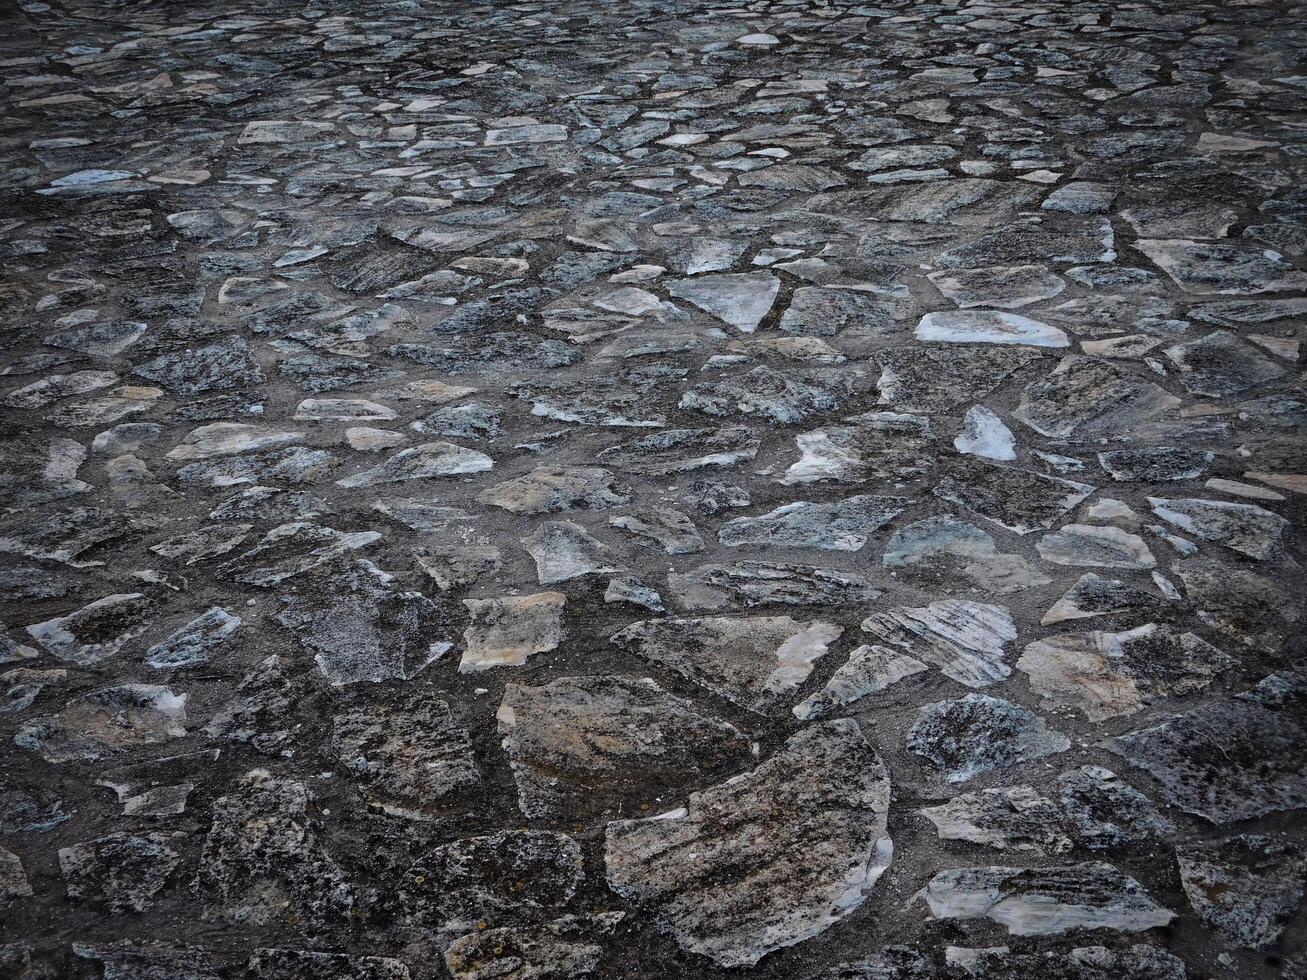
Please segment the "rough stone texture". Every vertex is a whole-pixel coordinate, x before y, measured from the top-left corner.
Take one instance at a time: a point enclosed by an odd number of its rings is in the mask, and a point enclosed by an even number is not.
[[[888,773],[853,721],[823,722],[796,735],[759,768],[719,786],[690,795],[686,808],[650,819],[609,823],[606,833],[605,861],[609,883],[617,892],[650,909],[657,924],[687,950],[704,953],[722,967],[751,965],[767,953],[820,933],[858,907],[889,864],[892,848],[885,821],[890,789]]]
[[[1302,0],[912,3],[907,0],[513,0],[226,0],[17,0],[0,8],[0,976],[37,980],[664,980],[961,980],[1262,980],[1307,973],[1307,918],[1297,891],[1307,784],[1303,617],[1307,495],[1307,220]],[[983,914],[938,919],[911,898],[930,882],[991,861],[1004,867],[998,903],[1031,925],[1040,908],[1071,929],[1013,938]],[[1142,932],[1144,893],[1177,919]]]

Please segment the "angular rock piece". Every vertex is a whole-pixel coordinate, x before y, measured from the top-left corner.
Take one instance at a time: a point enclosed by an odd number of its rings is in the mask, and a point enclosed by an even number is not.
[[[963,782],[988,771],[1066,751],[1071,741],[1059,732],[1049,730],[1044,721],[1026,708],[1003,699],[972,693],[961,698],[929,704],[920,709],[907,738],[907,749],[932,763],[949,783]]]
[[[928,342],[1015,344],[1038,347],[1060,348],[1069,346],[1070,342],[1064,332],[1047,324],[1014,313],[986,310],[961,311],[929,313],[920,320],[914,335],[918,340]]]
[[[1208,541],[1212,541],[1253,558],[1278,563],[1290,561],[1280,538],[1289,524],[1286,519],[1257,505],[1191,498],[1172,499],[1149,497],[1149,502],[1157,515],[1182,530]]]
[[[755,458],[761,443],[757,435],[745,426],[728,426],[716,429],[706,428],[671,429],[639,437],[628,442],[602,450],[596,457],[597,461],[627,472],[652,475],[663,475],[688,471],[708,466],[725,466]]]
[[[1189,977],[1184,960],[1154,946],[1137,944],[1128,948],[1112,949],[1102,946],[1092,946],[1046,952],[1014,953],[1005,946],[983,949],[963,949],[951,946],[946,953],[949,964],[963,976],[980,980],[1089,980],[1185,980]]]
[[[1029,348],[959,347],[923,347],[918,345],[883,349],[876,352],[875,359],[882,369],[876,385],[883,401],[905,411],[944,411],[965,403],[987,397],[1013,375],[1039,360],[1038,351]]]
[[[476,499],[481,503],[499,507],[514,513],[538,514],[585,509],[599,509],[626,504],[630,499],[625,489],[617,485],[611,473],[602,468],[570,466],[537,467],[527,475],[497,484],[481,492]]]
[[[1193,394],[1210,397],[1225,397],[1280,378],[1287,372],[1285,368],[1238,339],[1236,335],[1227,331],[1218,331],[1197,340],[1167,348],[1165,353],[1180,370],[1180,382]]]
[[[446,702],[423,697],[393,706],[381,704],[363,706],[334,716],[331,746],[342,767],[358,782],[367,801],[389,815],[428,820],[454,794],[478,785],[481,778],[473,758],[469,735],[454,719]]]
[[[606,548],[579,525],[569,521],[542,522],[530,536],[521,539],[523,545],[535,562],[540,585],[551,584],[596,572],[610,572],[618,570],[605,562]]]
[[[929,670],[928,665],[910,656],[881,646],[864,645],[855,649],[849,656],[847,662],[839,667],[824,686],[792,709],[793,714],[801,720],[811,720],[850,705],[869,695],[884,690],[900,680]]]
[[[789,694],[804,682],[816,661],[826,654],[829,646],[844,632],[840,627],[819,620],[806,626],[788,617],[709,617],[697,619],[668,619],[639,621],[611,637],[615,644],[674,671],[726,699],[760,713],[775,711]]]
[[[770,273],[748,273],[744,274],[710,275],[667,282],[668,292],[674,297],[684,299],[744,333],[753,333],[770,310],[779,291],[780,281]]]
[[[1180,405],[1180,400],[1155,384],[1128,373],[1107,362],[1079,355],[1071,355],[1064,358],[1047,378],[1027,386],[1013,416],[1040,434],[1051,437],[1084,440],[1119,435],[1123,428],[1149,420]]]
[[[1011,669],[1005,662],[1004,645],[1017,637],[1017,629],[1006,607],[962,600],[950,599],[933,602],[924,607],[913,608],[903,607],[875,614],[862,621],[861,628],[887,645],[899,647],[916,659],[935,666],[947,676],[970,687],[983,687],[1010,675]]]
[[[268,532],[255,548],[220,567],[220,571],[236,582],[267,588],[332,561],[350,552],[378,541],[382,535],[377,532],[343,532],[307,521],[282,524]]]
[[[1301,675],[1287,671],[1268,676],[1250,691],[1206,703],[1151,727],[1108,739],[1103,746],[1152,776],[1169,803],[1217,824],[1249,819],[1280,811],[1307,808],[1307,683]]]
[[[1242,946],[1266,950],[1276,943],[1302,903],[1307,873],[1307,850],[1300,844],[1285,838],[1257,835],[1240,835],[1220,840],[1180,844],[1176,851],[1182,885],[1191,905],[1204,920],[1220,929]]]
[[[466,646],[459,667],[460,672],[478,671],[498,666],[521,666],[531,655],[555,649],[562,638],[562,611],[567,599],[562,593],[545,592],[532,595],[480,600],[466,599],[462,601],[471,614],[471,622],[463,634]]]
[[[432,929],[466,932],[476,929],[477,925],[509,918],[522,909],[565,908],[584,878],[580,845],[568,835],[551,831],[522,830],[500,832],[485,836],[462,838],[436,848],[419,859],[405,872],[400,887],[405,917],[409,924]]]
[[[146,664],[157,669],[174,669],[207,662],[212,650],[222,645],[241,626],[241,619],[216,606],[209,609],[146,651]]]
[[[718,533],[721,543],[728,546],[748,545],[846,551],[858,551],[865,545],[869,535],[894,519],[909,504],[905,498],[855,495],[830,504],[801,501],[785,505],[763,515],[733,519],[722,525]]]
[[[801,606],[828,605],[844,605],[869,601],[882,595],[866,577],[834,569],[787,563],[742,561],[732,564],[699,566],[684,573],[669,573],[668,583],[681,605],[690,609],[719,609],[737,600],[747,607],[772,603]]]
[[[246,969],[253,980],[410,980],[411,974],[403,962],[392,957],[362,956],[304,950],[257,948],[246,963]]]
[[[312,652],[319,669],[333,686],[411,678],[452,648],[452,632],[443,611],[421,593],[397,589],[393,577],[362,559],[336,571],[301,578],[293,593],[281,597],[282,608],[275,618],[307,650]]]
[[[611,933],[626,915],[621,912],[607,912],[593,915],[567,916],[538,925],[496,928],[464,936],[445,949],[443,956],[445,966],[454,980],[486,980],[493,977],[560,980],[580,980],[594,975],[604,954],[603,937]]]
[[[954,447],[961,453],[999,461],[1016,460],[1016,445],[1014,435],[996,414],[983,406],[975,406],[966,413],[963,429],[954,440]]]
[[[1133,246],[1144,253],[1186,291],[1201,294],[1247,295],[1265,292],[1307,288],[1307,274],[1296,270],[1278,254],[1251,246],[1175,239],[1140,239]]]
[[[114,655],[125,645],[145,631],[153,604],[142,593],[120,593],[99,599],[65,616],[27,627],[27,633],[48,652],[64,660],[85,666],[97,663]]]
[[[962,794],[941,805],[923,808],[918,812],[933,823],[940,840],[960,840],[1001,850],[1024,850],[1039,853],[1065,853],[1074,844],[1061,828],[1062,813],[1058,805],[1028,785],[983,789],[978,793]]]
[[[792,736],[774,756],[752,771],[690,797],[686,808],[652,819],[609,823],[606,834],[605,860],[610,887],[629,900],[649,909],[656,923],[685,950],[705,954],[720,967],[751,966],[768,953],[819,934],[860,906],[889,863],[893,847],[885,829],[890,790],[888,771],[852,720],[821,722]]]
[[[129,750],[136,746],[156,743],[186,735],[185,694],[175,694],[170,688],[154,685],[130,684],[102,689],[70,700],[59,713],[27,722],[13,738],[17,745],[37,752],[49,762],[59,763],[77,760],[93,760]]]
[[[1189,694],[1207,687],[1214,675],[1235,665],[1236,661],[1194,634],[1150,623],[1132,630],[1116,633],[1096,631],[1064,634],[1027,644],[1016,666],[1028,676],[1031,688],[1044,697],[1043,707],[1082,711],[1092,722],[1135,713],[1155,698]]]
[[[637,539],[651,547],[656,546],[667,554],[687,554],[703,550],[705,543],[690,518],[677,510],[665,507],[655,507],[634,514],[610,519],[609,524],[634,534]]]
[[[801,336],[833,336],[847,329],[877,335],[895,332],[896,328],[893,305],[874,293],[859,289],[834,286],[830,287],[803,287],[795,290],[788,308],[780,320],[779,328],[784,332]]]
[[[798,461],[790,466],[781,482],[789,484],[834,480],[844,483],[855,483],[878,477],[889,479],[908,479],[928,474],[935,462],[935,437],[926,417],[888,412],[870,412],[846,419],[843,424],[825,427],[796,435],[795,442],[802,455]]]
[[[1204,474],[1215,458],[1215,454],[1209,451],[1178,447],[1149,447],[1099,453],[1097,457],[1101,466],[1115,481],[1138,482],[1176,481],[1194,479]]]
[[[978,460],[963,459],[954,464],[949,475],[934,488],[933,493],[944,500],[963,506],[982,517],[1022,535],[1051,528],[1054,523],[1094,492],[1093,486],[1044,475],[1026,470],[983,463]]]
[[[839,407],[840,399],[832,389],[793,374],[780,372],[764,365],[756,367],[744,374],[717,382],[705,382],[686,390],[679,401],[679,408],[699,411],[715,417],[729,417],[738,414],[759,417],[781,425],[795,424]]]
[[[1265,652],[1276,652],[1283,646],[1290,632],[1289,627],[1301,619],[1302,600],[1291,595],[1267,578],[1250,570],[1203,558],[1191,558],[1174,564],[1173,568],[1183,583],[1188,599],[1202,610],[1204,621],[1241,643]]]
[[[1056,781],[1057,799],[1062,812],[1065,831],[1083,846],[1093,849],[1102,849],[1153,838],[1168,839],[1175,833],[1175,826],[1159,812],[1153,801],[1113,772],[1103,767],[1088,765],[1063,772]]]
[[[1036,543],[1036,548],[1042,558],[1060,565],[1134,569],[1146,569],[1154,567],[1156,562],[1144,541],[1139,537],[1116,527],[1080,524],[1068,524],[1054,532],[1049,533]]]
[[[689,781],[693,783],[747,759],[750,747],[746,738],[732,726],[698,712],[690,702],[666,692],[652,680],[602,675],[561,678],[539,687],[508,683],[496,716],[517,784],[520,809],[529,818],[589,817],[618,814],[675,793]]]
[[[1051,581],[1022,556],[999,552],[990,534],[979,528],[950,516],[937,516],[913,523],[896,531],[889,541],[881,564],[910,576],[929,579],[957,575],[986,591],[1003,594],[1046,584]]]
[[[137,833],[117,832],[58,850],[59,862],[69,897],[99,904],[111,915],[143,911],[150,907],[154,896],[165,887],[181,860],[180,848],[189,835],[182,833],[145,832]]]
[[[1078,929],[1105,929],[1134,932],[1165,926],[1176,914],[1156,904],[1137,881],[1112,866],[1100,862],[1026,869],[996,866],[953,869],[936,874],[920,893],[935,919],[970,919],[984,916],[1004,926],[1010,934],[1018,936],[1057,935]]]
[[[437,477],[460,475],[486,471],[494,467],[491,458],[483,453],[444,442],[433,442],[402,450],[375,467],[337,481],[337,485],[349,488],[365,487]]]
[[[1047,270],[1044,266],[1030,265],[1026,266],[982,268],[929,273],[928,277],[942,294],[961,308],[986,307],[1005,309],[1020,308],[1058,295],[1066,288],[1063,280]]]
[[[238,778],[232,792],[217,799],[213,806],[213,822],[203,844],[197,886],[210,901],[208,915],[234,923],[257,926],[283,920],[286,915],[295,915],[317,929],[347,917],[355,905],[355,891],[336,862],[325,852],[308,814],[309,794],[302,782],[274,777],[264,770],[253,770]]]
[[[1044,614],[1040,625],[1050,625],[1068,620],[1088,618],[1122,612],[1136,612],[1148,616],[1155,616],[1168,606],[1167,600],[1157,593],[1148,591],[1118,580],[1104,578],[1093,573],[1086,573]]]

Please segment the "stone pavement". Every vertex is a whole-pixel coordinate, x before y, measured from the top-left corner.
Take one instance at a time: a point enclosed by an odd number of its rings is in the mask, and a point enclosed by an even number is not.
[[[532,980],[737,977],[794,980],[1229,980],[1307,976],[1307,679],[1303,633],[1307,399],[1299,348],[1307,313],[1307,10],[1300,2],[968,3],[665,0],[21,1],[0,14],[0,225],[3,452],[0,481],[0,977],[34,980]]]

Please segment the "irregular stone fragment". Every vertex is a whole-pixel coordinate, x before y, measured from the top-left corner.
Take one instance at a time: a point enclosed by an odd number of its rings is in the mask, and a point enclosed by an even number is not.
[[[1070,346],[1064,332],[1054,327],[1017,314],[986,310],[970,310],[966,311],[930,313],[923,317],[916,328],[914,336],[920,341],[933,342],[1010,344],[1058,348]]]
[[[1005,927],[1012,936],[1057,935],[1077,929],[1108,929],[1133,933],[1167,925],[1176,915],[1155,903],[1138,882],[1110,865],[1099,862],[1025,869],[999,866],[960,868],[937,873],[920,893],[935,919],[966,919],[986,917]]]
[[[981,790],[977,793],[962,794],[941,805],[920,809],[920,814],[930,820],[941,840],[960,840],[1001,850],[1025,850],[1040,853],[1064,853],[1072,848],[1073,842],[1061,829],[1061,811],[1055,802],[1041,795],[1031,786],[1016,786]]]
[[[1036,361],[1039,356],[1037,350],[1026,348],[1006,349],[980,346],[970,347],[927,347],[913,346],[888,348],[875,352],[875,359],[882,369],[876,384],[883,401],[905,411],[945,411],[967,402],[987,397],[1013,375]]]
[[[745,426],[730,426],[721,428],[671,429],[637,438],[626,443],[604,449],[595,457],[600,462],[631,473],[657,475],[684,472],[709,466],[725,466],[755,458],[760,445],[759,437]]]
[[[897,530],[887,544],[881,563],[888,568],[900,569],[914,577],[935,577],[959,575],[983,590],[1004,594],[1046,584],[1051,580],[1020,555],[999,552],[991,535],[979,528],[950,516],[938,516],[919,521]]]
[[[1038,530],[1047,530],[1065,514],[1095,491],[1093,486],[1015,468],[991,465],[976,460],[964,459],[955,464],[951,473],[934,488],[933,493],[944,500],[963,506],[982,517],[1022,535]]]
[[[855,288],[835,286],[800,287],[794,291],[788,308],[780,319],[779,327],[782,332],[808,337],[818,336],[825,337],[834,336],[846,330],[873,335],[889,334],[898,331],[894,306],[873,292]]]
[[[324,850],[317,830],[307,811],[311,796],[302,782],[275,777],[263,770],[253,770],[237,778],[231,792],[214,801],[212,824],[203,843],[197,884],[202,894],[209,899],[208,916],[251,927],[278,922],[292,915],[318,929],[348,917],[356,902],[355,891],[334,859]]]
[[[748,545],[846,551],[857,551],[864,547],[870,534],[887,524],[903,510],[908,502],[905,498],[855,495],[830,504],[802,501],[791,503],[759,516],[737,518],[722,525],[717,534],[721,543],[728,546]]]
[[[1043,696],[1044,707],[1079,710],[1092,721],[1136,713],[1154,699],[1192,693],[1205,687],[1216,674],[1233,666],[1237,662],[1191,632],[1181,633],[1169,627],[1151,623],[1120,633],[1097,631],[1063,634],[1028,644],[1016,666],[1028,676],[1032,689]]]
[[[1156,616],[1166,608],[1167,600],[1162,596],[1118,580],[1104,578],[1093,573],[1086,573],[1048,610],[1040,621],[1042,625],[1051,625],[1068,620],[1088,618],[1122,612],[1136,612],[1146,616]]]
[[[855,649],[821,689],[802,701],[792,709],[794,715],[801,720],[811,720],[853,704],[862,698],[886,689],[900,680],[929,670],[928,665],[906,654],[877,645],[863,645]]]
[[[1116,527],[1081,524],[1069,524],[1044,536],[1036,544],[1036,549],[1045,561],[1077,567],[1098,567],[1136,569],[1151,569],[1156,563],[1146,544],[1140,537]]]
[[[254,980],[410,980],[411,974],[402,961],[391,957],[361,956],[305,950],[257,948],[246,963],[246,970]]]
[[[552,584],[596,572],[611,572],[617,570],[605,562],[606,548],[580,526],[570,521],[549,521],[541,523],[531,535],[520,540],[535,562],[539,584]]]
[[[460,672],[478,671],[497,666],[521,666],[531,655],[555,649],[562,638],[562,613],[567,597],[554,591],[532,595],[480,600],[466,599],[462,602],[469,610],[471,621],[464,633],[465,647],[459,667]]]
[[[538,688],[509,682],[497,713],[498,729],[512,764],[521,811],[530,818],[559,818],[566,814],[588,817],[626,812],[633,807],[648,808],[649,803],[702,778],[702,774],[715,774],[748,757],[749,743],[735,727],[699,713],[690,702],[663,691],[653,680],[601,675],[561,678]]]
[[[1066,751],[1071,743],[1063,734],[1048,729],[1044,721],[1024,707],[1000,698],[972,693],[961,698],[933,703],[921,708],[907,738],[907,749],[932,763],[949,783],[963,782],[988,771]]]
[[[1191,601],[1198,606],[1200,619],[1241,643],[1261,651],[1274,652],[1283,647],[1290,625],[1300,620],[1302,603],[1269,579],[1248,569],[1231,566],[1211,559],[1193,558],[1172,565]]]
[[[704,542],[690,518],[678,511],[668,508],[652,508],[629,515],[610,519],[609,523],[636,536],[642,543],[649,542],[668,554],[686,554],[703,550]]]
[[[157,669],[175,669],[207,662],[212,651],[223,644],[241,626],[241,619],[228,613],[220,607],[212,607],[146,650],[146,664]]]
[[[1307,704],[1303,677],[1289,670],[1268,676],[1250,691],[1205,703],[1150,727],[1107,739],[1103,746],[1154,777],[1164,797],[1173,805],[1218,824],[1255,818],[1269,813],[1307,808]]]
[[[999,461],[1016,460],[1015,439],[1012,433],[996,414],[983,406],[973,406],[964,417],[964,428],[954,440],[954,446],[961,453]]]
[[[929,958],[908,946],[887,946],[863,958],[838,964],[816,975],[812,980],[932,980],[937,975]]]
[[[7,905],[20,898],[31,898],[33,892],[20,858],[12,852],[0,846],[0,903]]]
[[[984,949],[963,949],[951,946],[945,953],[950,966],[962,971],[962,976],[998,980],[1089,980],[1186,980],[1188,975],[1184,960],[1154,946],[1137,944],[1127,948],[1113,949],[1102,946],[1079,947],[1069,950],[1023,953],[1011,952],[1007,946]]]
[[[81,943],[72,943],[73,952],[79,957],[99,961],[103,967],[105,980],[221,980],[220,969],[210,954],[205,951],[191,947],[181,947],[152,942],[117,941],[92,945]],[[19,974],[26,980],[28,975]]]
[[[119,593],[101,598],[67,615],[27,627],[27,633],[48,652],[62,659],[85,667],[113,656],[148,627],[153,603],[142,593]]]
[[[1189,392],[1202,396],[1221,397],[1239,393],[1282,377],[1287,372],[1284,367],[1240,341],[1236,335],[1227,331],[1218,331],[1197,340],[1167,348],[1165,353],[1180,371],[1180,381]]]
[[[1152,800],[1111,771],[1102,767],[1087,765],[1061,773],[1056,782],[1057,798],[1063,817],[1063,827],[1080,845],[1093,849],[1103,849],[1154,838],[1167,839],[1175,832],[1175,825],[1161,815]]]
[[[774,756],[752,771],[691,796],[685,808],[653,819],[610,822],[606,832],[605,861],[609,885],[624,897],[650,910],[655,922],[685,950],[704,954],[720,967],[751,966],[768,953],[818,935],[860,906],[890,862],[893,847],[885,829],[890,790],[888,771],[852,720],[820,722],[791,737]],[[693,863],[681,855],[696,853]]]
[[[481,783],[467,731],[455,722],[446,702],[428,698],[411,698],[394,706],[379,704],[359,707],[334,716],[331,746],[341,765],[359,785],[366,800],[389,815],[428,820],[451,796]]]
[[[1307,876],[1307,854],[1302,845],[1285,838],[1262,835],[1240,835],[1222,840],[1185,843],[1178,846],[1176,852],[1182,886],[1191,905],[1205,921],[1215,926],[1242,946],[1265,950],[1276,943],[1301,905]]]
[[[454,980],[484,980],[491,977],[520,978],[524,980],[578,980],[595,975],[604,954],[603,938],[612,932],[625,916],[623,912],[607,912],[591,915],[569,916],[532,926],[495,928],[461,937],[446,949],[443,955],[445,966]]]
[[[935,463],[935,437],[926,417],[888,412],[869,412],[846,419],[843,424],[828,426],[795,436],[795,442],[802,455],[786,472],[781,482],[791,484],[836,480],[843,483],[860,482],[878,477],[888,479],[908,479],[928,474]]]
[[[779,291],[780,282],[776,277],[767,273],[699,276],[695,278],[669,281],[666,288],[672,296],[686,300],[744,333],[753,333],[771,308]]]
[[[1177,527],[1204,540],[1212,541],[1253,558],[1279,564],[1290,561],[1280,537],[1290,524],[1286,519],[1257,505],[1191,498],[1172,499],[1149,497],[1149,503],[1157,515]]]
[[[359,560],[339,569],[300,579],[293,592],[281,597],[282,607],[275,618],[303,648],[313,653],[319,670],[333,686],[410,679],[452,648],[452,631],[442,610],[419,592],[397,589],[394,578],[368,561]]]
[[[774,712],[791,692],[803,684],[815,665],[844,630],[821,620],[806,626],[789,617],[709,617],[694,619],[669,619],[640,621],[615,634],[611,640],[620,647],[674,671],[726,699],[760,713]]]
[[[835,605],[864,602],[877,598],[882,594],[863,576],[834,569],[787,563],[743,561],[732,564],[699,566],[684,573],[669,573],[668,583],[682,606],[691,609],[718,609],[737,601],[748,607],[773,603],[798,606]]]
[[[937,667],[947,676],[970,687],[982,687],[1002,679],[1012,671],[1005,661],[1004,645],[1017,637],[1016,627],[1008,610],[1001,606],[951,599],[933,602],[920,608],[901,607],[882,613],[876,613],[863,620],[861,628],[887,645],[899,647],[915,658]]]
[[[1065,282],[1042,266],[999,267],[929,273],[928,277],[942,294],[961,308],[986,307],[1001,309],[1014,309],[1057,296],[1065,289]]]
[[[463,933],[485,924],[511,918],[522,909],[565,908],[584,879],[580,845],[568,835],[551,831],[519,830],[458,839],[423,854],[405,873],[400,887],[407,921],[411,924]]]
[[[304,432],[270,430],[265,427],[251,424],[228,422],[218,422],[198,427],[190,431],[176,447],[167,454],[167,458],[184,462],[249,452],[259,452],[282,447],[303,440]]]
[[[782,425],[800,423],[818,414],[838,409],[841,399],[827,386],[763,366],[757,366],[747,373],[718,382],[705,382],[686,390],[680,399],[679,407],[718,417],[728,417],[738,414],[760,417]]]
[[[180,848],[188,835],[181,833],[136,833],[118,832],[60,849],[58,857],[69,897],[95,903],[111,915],[144,911],[152,905],[154,897],[165,887],[181,860]]]
[[[1128,482],[1151,482],[1189,480],[1202,476],[1216,457],[1213,452],[1181,447],[1149,447],[1099,453],[1097,457],[1102,468],[1110,474],[1114,480]]]
[[[1307,274],[1296,270],[1278,254],[1253,247],[1224,243],[1203,242],[1181,239],[1140,239],[1133,246],[1145,254],[1186,291],[1201,294],[1245,295],[1273,291],[1307,289]]]
[[[186,735],[186,696],[159,685],[129,684],[106,688],[72,699],[56,714],[35,719],[22,726],[14,737],[16,745],[36,752],[51,763],[95,759]]]
[[[304,573],[379,540],[382,536],[377,532],[343,532],[307,521],[298,521],[281,525],[268,532],[255,548],[220,567],[220,571],[235,582],[267,588]]]
[[[1041,435],[1057,438],[1085,440],[1107,435],[1117,435],[1123,427],[1152,419],[1178,405],[1180,400],[1155,384],[1127,373],[1109,363],[1079,355],[1071,355],[1063,359],[1049,376],[1026,387],[1013,416]]]
[[[377,466],[337,481],[337,485],[350,488],[364,487],[436,477],[450,476],[481,472],[493,468],[493,462],[488,455],[445,442],[433,442],[402,450]]]
[[[598,509],[625,504],[630,500],[625,489],[617,484],[611,473],[598,467],[555,466],[536,468],[526,475],[497,484],[481,492],[477,501],[516,513],[538,514],[583,509]]]
[[[220,391],[246,387],[263,383],[266,379],[254,358],[249,346],[243,338],[236,336],[213,343],[161,355],[134,368],[133,373],[178,394],[193,395],[209,391]]]

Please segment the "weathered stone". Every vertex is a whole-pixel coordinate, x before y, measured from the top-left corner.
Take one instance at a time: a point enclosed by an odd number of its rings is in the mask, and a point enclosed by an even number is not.
[[[890,862],[892,846],[885,828],[890,789],[888,772],[853,721],[821,722],[791,737],[774,756],[752,771],[718,786],[691,795],[686,808],[653,819],[613,822],[607,827],[605,857],[609,883],[618,893],[650,911],[658,925],[684,949],[705,954],[721,967],[750,966],[768,953],[819,934],[860,906]],[[698,855],[693,863],[681,859],[688,850]]]
[[[1025,708],[1003,699],[973,693],[961,698],[927,705],[919,710],[917,718],[907,736],[907,749],[932,763],[949,783],[963,782],[988,771],[1066,751],[1071,743],[1063,734],[1049,729],[1043,720]]]

